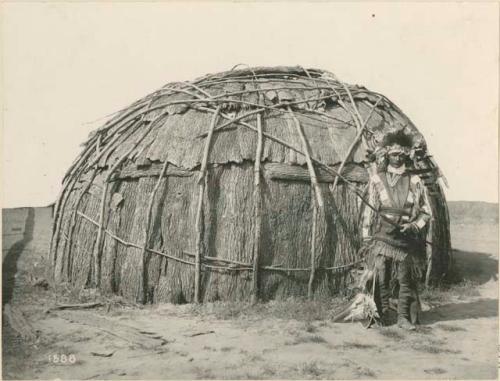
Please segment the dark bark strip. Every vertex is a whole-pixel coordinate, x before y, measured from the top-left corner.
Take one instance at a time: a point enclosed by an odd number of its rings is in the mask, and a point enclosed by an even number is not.
[[[196,246],[195,271],[194,297],[195,303],[200,303],[200,289],[201,267],[201,263],[203,235],[202,217],[203,209],[203,199],[207,182],[206,174],[211,141],[220,109],[220,105],[216,110],[213,116],[206,141],[199,175],[198,182],[198,204],[195,224],[196,230]]]

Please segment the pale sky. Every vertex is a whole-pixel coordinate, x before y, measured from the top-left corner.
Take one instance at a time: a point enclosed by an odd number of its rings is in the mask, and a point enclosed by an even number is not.
[[[2,155],[2,207],[46,205],[55,200],[64,173],[79,152],[90,131],[99,127],[105,120],[90,123],[125,106],[170,81],[191,80],[204,74],[228,70],[236,64],[245,63],[252,66],[299,65],[330,70],[347,83],[357,83],[387,96],[405,112],[425,136],[430,150],[446,175],[450,186],[446,191],[448,200],[465,200],[498,201],[498,120],[499,8],[497,3],[331,3],[324,2],[270,3],[82,3],[55,2],[51,3],[3,3],[2,30]]]

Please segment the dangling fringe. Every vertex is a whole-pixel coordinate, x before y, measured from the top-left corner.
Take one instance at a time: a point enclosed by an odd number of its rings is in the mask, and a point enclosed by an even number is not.
[[[391,279],[397,281],[399,268],[400,263],[405,262],[410,266],[412,281],[417,281],[422,278],[425,268],[425,260],[424,260],[410,250],[395,247],[381,241],[373,240],[366,249],[366,262],[369,269],[377,267],[377,261],[387,258],[393,259],[392,264]]]

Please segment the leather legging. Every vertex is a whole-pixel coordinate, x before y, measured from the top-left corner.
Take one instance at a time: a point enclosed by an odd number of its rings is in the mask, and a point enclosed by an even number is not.
[[[393,285],[394,281],[393,276],[396,275],[399,284],[398,305],[398,316],[409,319],[409,309],[412,297],[414,293],[413,288],[411,266],[408,258],[400,262],[396,263],[392,258],[381,256],[376,261],[378,295],[381,309],[383,313],[389,309],[389,300],[393,293]]]

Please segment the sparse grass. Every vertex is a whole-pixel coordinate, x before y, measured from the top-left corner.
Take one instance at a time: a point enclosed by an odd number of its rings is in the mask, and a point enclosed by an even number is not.
[[[344,302],[339,298],[332,298],[321,300],[309,301],[304,298],[291,298],[284,301],[271,301],[264,303],[253,304],[246,302],[220,302],[208,303],[197,305],[191,305],[186,308],[186,313],[191,315],[203,317],[210,316],[220,320],[231,320],[242,319],[259,321],[265,319],[273,318],[303,321],[308,322],[329,320],[333,315],[333,311]]]
[[[469,279],[463,279],[463,278],[455,282],[446,284],[439,287],[431,287],[425,288],[421,291],[420,296],[421,300],[430,304],[441,304],[449,302],[455,299],[466,299],[481,296],[477,289],[478,283]]]
[[[240,377],[232,377],[233,379],[252,380],[265,380],[266,378],[266,377],[260,374],[253,373],[247,372],[244,376]]]
[[[309,321],[307,321],[304,328],[306,332],[310,333],[314,333],[317,332],[318,329]]]
[[[426,373],[429,374],[442,374],[446,373],[446,370],[443,369],[438,367],[434,367],[436,368],[424,369],[425,374]]]
[[[201,349],[208,351],[212,351],[213,352],[217,351],[217,349],[213,347],[209,346],[205,346]]]
[[[417,351],[422,352],[433,354],[457,354],[462,352],[456,350],[448,349],[443,346],[446,345],[446,341],[442,339],[437,339],[429,337],[424,337],[420,336],[415,338],[408,342],[410,348]]]
[[[224,346],[226,347],[221,347],[220,351],[223,352],[229,352],[233,350],[235,348],[233,347],[228,347]]]
[[[245,361],[248,362],[258,362],[265,361],[263,357],[261,355],[257,354],[253,354],[251,355],[246,357]],[[240,352],[241,354],[241,351]]]
[[[410,331],[409,333],[413,335],[434,335],[433,329],[430,327],[422,325],[417,325],[417,327],[415,331]]]
[[[306,343],[311,343],[324,344],[328,342],[322,337],[318,335],[301,335],[297,337],[292,341],[289,341],[285,342],[285,345],[296,345]]]
[[[196,374],[196,379],[217,379],[217,378],[213,373],[211,369],[197,366],[195,368],[194,366],[194,371]]]
[[[355,371],[356,375],[360,378],[375,378],[377,377],[375,372],[372,370],[368,368],[364,367],[358,367]]]
[[[307,362],[302,364],[300,368],[300,371],[303,375],[308,376],[314,378],[318,378],[322,373],[322,371],[318,366],[316,361],[310,361],[312,362]]]
[[[318,343],[326,343],[327,341],[322,337],[318,335],[313,335],[315,336],[311,336],[308,340],[309,342]]]
[[[329,327],[331,326],[329,322],[327,321],[320,321],[318,325],[320,326],[318,327],[326,328],[324,327]]]
[[[80,343],[90,341],[92,340],[92,337],[86,336],[78,336],[74,338],[74,342]]]
[[[367,344],[356,342],[346,342],[341,345],[341,346],[344,350],[355,349],[372,349],[376,347],[376,346],[371,344]]]
[[[437,287],[428,287],[420,291],[420,297],[421,301],[431,304],[440,304],[446,301],[449,297],[444,291],[444,289]]]
[[[461,353],[460,351],[456,350],[452,350],[445,348],[440,347],[432,344],[428,344],[418,343],[419,344],[415,344],[411,345],[411,348],[417,351],[424,352],[432,354],[456,354]]]
[[[443,331],[451,332],[466,331],[463,327],[451,325],[444,324],[440,324],[436,326]]]
[[[267,364],[262,368],[263,372],[263,375],[267,376],[267,377],[276,375],[276,369],[272,366],[268,364]]]
[[[466,279],[459,283],[450,287],[449,291],[452,295],[457,297],[459,299],[463,299],[480,296],[480,294],[477,289],[478,283],[471,280]]]
[[[394,340],[399,341],[403,340],[406,336],[398,330],[394,328],[382,328],[377,331],[379,334],[383,336]]]

